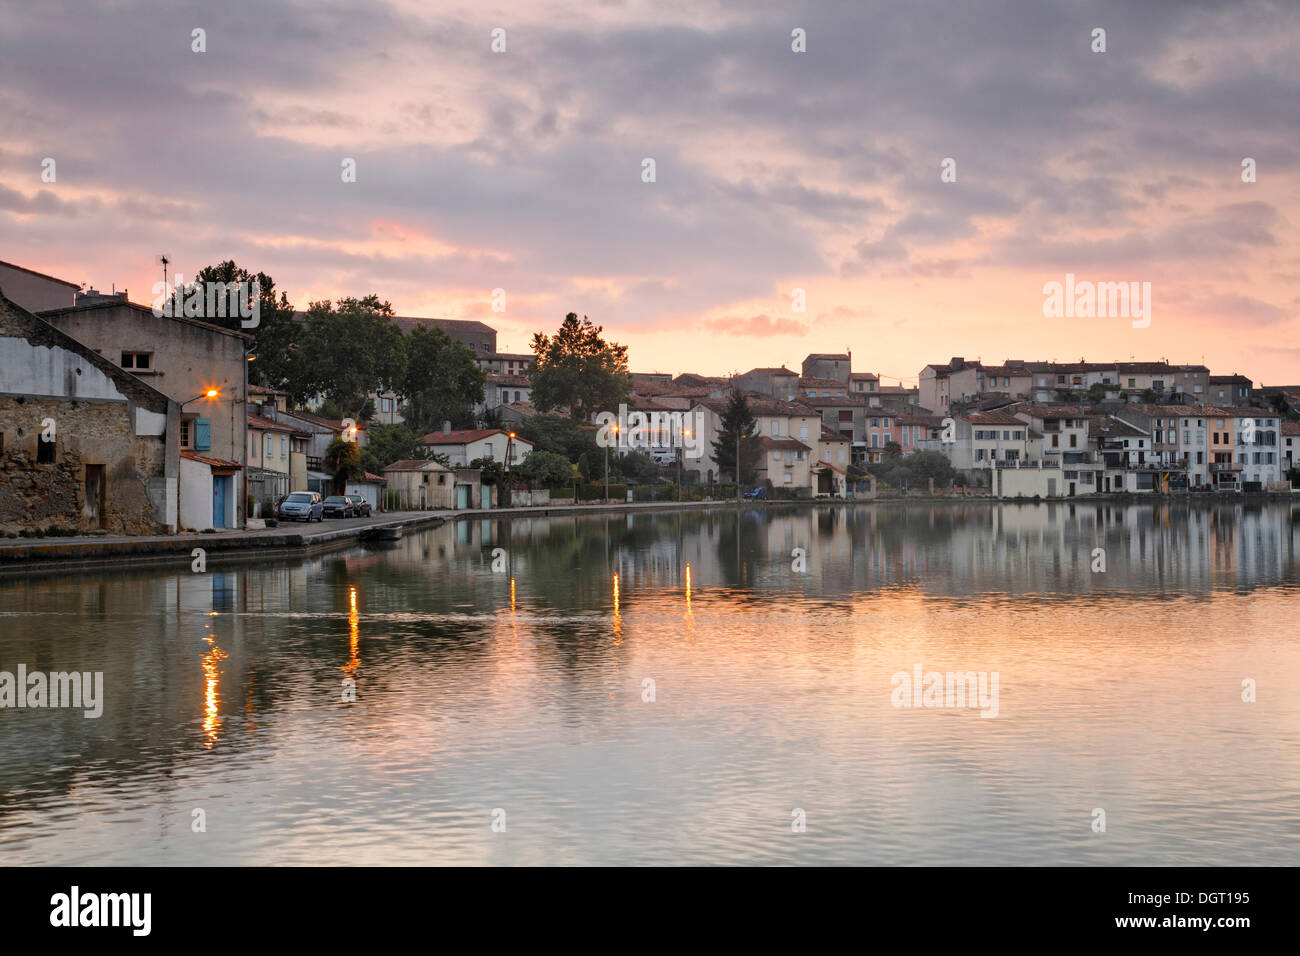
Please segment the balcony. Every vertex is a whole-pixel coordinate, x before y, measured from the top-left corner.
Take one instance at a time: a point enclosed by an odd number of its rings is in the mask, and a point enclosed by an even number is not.
[[[1235,462],[1217,462],[1209,464],[1209,470],[1212,474],[1241,472],[1245,468],[1243,464]]]
[[[995,463],[998,469],[1060,469],[1061,466],[1059,462],[1047,460],[1028,460],[1017,459],[1013,460],[998,460],[994,463],[986,462],[976,464],[983,464],[986,468]]]

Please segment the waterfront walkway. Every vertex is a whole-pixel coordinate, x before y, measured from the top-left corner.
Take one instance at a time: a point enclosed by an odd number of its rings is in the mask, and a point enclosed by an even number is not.
[[[63,537],[0,539],[0,573],[18,571],[36,566],[72,567],[82,563],[95,564],[114,559],[136,564],[189,562],[194,548],[204,549],[205,558],[238,555],[270,555],[356,541],[380,528],[411,529],[439,524],[449,520],[473,518],[540,517],[615,512],[634,512],[734,506],[734,499],[703,502],[676,502],[560,504],[505,508],[394,512],[375,514],[368,518],[332,519],[314,523],[280,522],[276,528],[248,529],[223,529],[205,533],[139,536],[92,535]]]

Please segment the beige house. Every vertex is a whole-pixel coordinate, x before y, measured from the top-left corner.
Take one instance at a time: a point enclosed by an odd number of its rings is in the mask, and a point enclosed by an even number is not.
[[[402,510],[461,510],[473,508],[491,508],[495,500],[495,486],[482,486],[480,469],[450,468],[435,461],[417,460],[403,460],[391,464],[384,469],[384,477],[387,481],[391,509]]]
[[[305,451],[294,448],[294,431],[291,427],[256,414],[249,414],[248,419],[248,444],[246,465],[248,492],[253,498],[257,516],[269,515],[276,501],[293,490],[307,490],[305,480]],[[292,458],[296,453],[300,459],[300,473],[305,481],[301,486],[292,485]]]
[[[770,482],[774,488],[791,490],[797,494],[811,496],[815,487],[813,449],[807,444],[796,439],[762,436],[759,440],[762,452],[756,464],[756,478],[759,483]]]
[[[151,308],[128,301],[125,292],[107,295],[90,292],[77,294],[73,305],[43,312],[40,317],[124,370],[181,404],[179,449],[190,458],[181,471],[181,518],[205,522],[200,527],[243,527],[245,497],[241,472],[229,473],[228,463],[234,462],[241,470],[245,456],[248,404],[246,400],[247,350],[253,336],[195,319],[154,314]],[[212,460],[224,463],[218,466],[206,466]]]
[[[919,374],[918,399],[921,406],[937,413],[947,414],[951,403],[977,398],[983,390],[983,375],[979,362],[968,362],[961,357],[953,357],[946,365],[931,364],[924,367]]]

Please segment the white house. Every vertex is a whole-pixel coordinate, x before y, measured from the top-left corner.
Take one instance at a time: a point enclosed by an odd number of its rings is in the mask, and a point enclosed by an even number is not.
[[[501,429],[452,430],[447,426],[441,431],[429,433],[420,440],[423,445],[433,447],[436,452],[447,456],[452,467],[462,467],[477,459],[501,461],[511,468],[519,467],[533,449],[533,444],[527,440]]]

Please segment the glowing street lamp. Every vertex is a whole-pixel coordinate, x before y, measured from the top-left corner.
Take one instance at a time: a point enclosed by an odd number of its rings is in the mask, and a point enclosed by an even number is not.
[[[215,388],[209,388],[204,392],[182,403],[182,407],[203,398],[214,399],[219,397],[219,390]]]

